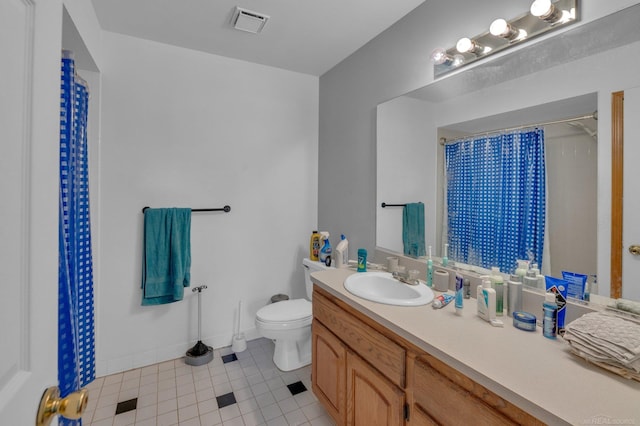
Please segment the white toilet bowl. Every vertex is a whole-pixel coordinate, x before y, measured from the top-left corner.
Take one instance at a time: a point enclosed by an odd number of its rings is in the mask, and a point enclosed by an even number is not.
[[[311,363],[311,339],[312,303],[305,299],[293,299],[274,303],[263,307],[257,312],[255,321],[256,327],[261,336],[275,340],[275,347],[273,361],[278,368],[283,371],[289,371],[303,367]],[[305,282],[308,298],[311,299],[312,293],[312,284],[310,278],[310,272],[328,269],[323,263],[304,259],[302,264],[305,268]]]
[[[256,326],[260,334],[264,337],[275,340],[275,347],[273,361],[280,370],[288,371],[303,367],[311,362],[311,330],[312,314],[311,303],[305,299],[294,299],[275,303],[261,308],[256,315]]]

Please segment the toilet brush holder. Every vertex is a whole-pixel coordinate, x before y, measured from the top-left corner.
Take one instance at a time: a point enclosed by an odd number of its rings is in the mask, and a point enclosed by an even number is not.
[[[198,292],[198,341],[191,349],[186,352],[185,359],[185,363],[189,365],[196,366],[203,365],[209,362],[213,359],[213,348],[204,344],[201,339],[201,294],[202,290],[207,289],[206,284],[198,287],[193,288],[191,292]]]
[[[242,352],[246,350],[247,346],[244,334],[240,332],[241,326],[242,305],[242,301],[239,301],[237,318],[237,322],[236,333],[233,338],[231,347],[233,352],[236,353]]]

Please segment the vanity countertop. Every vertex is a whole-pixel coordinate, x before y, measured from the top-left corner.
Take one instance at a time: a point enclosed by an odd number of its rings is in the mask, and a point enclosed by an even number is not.
[[[351,294],[343,286],[344,279],[355,272],[348,269],[332,269],[313,273],[311,279],[318,286],[423,350],[441,360],[502,397],[549,424],[640,424],[640,383],[617,376],[572,355],[563,339],[552,340],[544,338],[539,326],[535,332],[526,332],[513,327],[511,318],[504,315],[504,328],[496,328],[476,316],[476,299],[466,299],[462,316],[456,316],[453,302],[441,309],[433,309],[430,304],[416,307],[400,307],[371,302]]]

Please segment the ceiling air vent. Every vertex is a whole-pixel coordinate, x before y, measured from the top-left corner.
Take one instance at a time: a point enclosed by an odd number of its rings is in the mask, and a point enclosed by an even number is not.
[[[236,29],[252,33],[260,33],[264,27],[269,17],[269,16],[245,9],[236,6],[231,22],[235,29]]]

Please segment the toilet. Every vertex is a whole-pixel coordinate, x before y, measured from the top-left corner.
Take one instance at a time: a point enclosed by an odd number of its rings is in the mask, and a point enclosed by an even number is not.
[[[311,338],[312,306],[311,302],[313,286],[309,275],[314,272],[329,269],[325,264],[305,258],[303,262],[307,299],[293,299],[270,304],[258,310],[255,322],[259,334],[264,337],[275,340],[275,348],[273,361],[278,368],[283,371],[290,371],[311,364]]]

